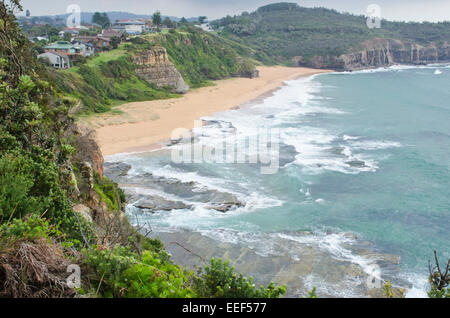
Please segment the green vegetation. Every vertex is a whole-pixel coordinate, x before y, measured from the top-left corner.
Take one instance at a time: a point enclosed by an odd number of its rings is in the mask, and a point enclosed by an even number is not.
[[[92,19],[92,22],[102,26],[102,28],[106,28],[110,26],[111,24],[111,22],[107,14],[105,13],[103,13],[95,12]]]
[[[76,104],[73,98],[68,98],[61,93],[61,88],[69,90],[69,94],[82,100],[88,111],[103,111],[106,103],[119,96],[124,99],[144,97],[140,92],[133,95],[129,92],[132,87],[142,88],[145,95],[153,89],[135,77],[129,57],[130,50],[116,52],[91,60],[73,71],[49,73],[35,58],[31,44],[20,30],[13,12],[21,8],[18,0],[0,2],[0,246],[0,297],[73,297],[83,295],[90,297],[279,297],[285,293],[285,287],[277,287],[270,283],[267,287],[256,287],[251,279],[236,273],[227,261],[213,260],[203,271],[195,274],[174,264],[160,241],[147,238],[139,234],[137,229],[131,227],[123,213],[124,194],[114,182],[100,176],[98,171],[86,177],[93,183],[86,184],[85,162],[77,162],[77,135],[73,133],[73,121],[70,112]],[[183,57],[195,71],[183,70],[190,82],[199,85],[205,84],[208,80],[236,74],[239,70],[231,61],[239,61],[236,51],[215,36],[187,29],[185,34],[157,35],[157,42],[188,41],[179,52],[173,45],[169,45],[171,58],[181,66]],[[436,266],[430,269],[430,297],[449,297],[449,262],[444,270],[440,266],[435,252]],[[67,269],[72,263],[82,267],[84,273],[80,288],[71,289],[66,285]],[[74,205],[80,203],[88,205],[97,199],[107,205],[106,211],[100,203],[89,217],[73,210]],[[55,89],[50,81],[53,77],[60,89]],[[154,88],[155,94],[169,94]],[[135,45],[148,45],[140,39]],[[308,297],[317,297],[314,289]],[[75,189],[82,193],[74,195]],[[102,99],[97,104],[95,97]],[[218,57],[224,59],[219,64]],[[198,58],[193,54],[198,51]]]
[[[88,59],[86,63],[68,70],[60,71],[52,70],[52,75],[56,86],[66,94],[81,101],[83,106],[82,110],[85,114],[93,112],[99,113],[111,110],[112,106],[127,102],[151,100],[172,98],[178,96],[163,89],[159,89],[137,76],[134,71],[136,66],[132,62],[131,58],[127,52],[121,46],[118,49],[103,53]]]
[[[152,18],[153,24],[157,26],[158,32],[159,30],[159,28],[162,22],[162,17],[160,11],[156,11],[153,15]]]
[[[444,268],[442,267],[439,261],[438,256],[436,251],[434,251],[434,267],[429,260],[429,282],[431,287],[428,293],[429,298],[450,298],[450,260],[448,260]]]
[[[127,102],[142,101],[179,97],[179,95],[171,93],[170,88],[159,88],[138,77],[135,73],[136,66],[132,61],[132,56],[155,46],[162,46],[166,48],[170,59],[174,64],[190,87],[195,88],[211,85],[213,80],[221,79],[233,76],[241,76],[252,77],[255,69],[254,63],[249,59],[240,57],[243,55],[250,55],[251,49],[215,35],[206,33],[194,27],[180,29],[134,38],[128,43],[122,44],[116,49],[96,55],[68,70],[51,70],[54,85],[67,95],[82,102],[81,113],[99,113],[109,111],[116,105]]]
[[[94,175],[94,189],[100,196],[104,202],[106,202],[110,210],[115,211],[120,211],[123,205],[126,201],[126,196],[122,189],[119,188],[118,185],[105,177],[101,178],[96,172]]]
[[[210,286],[202,278],[173,264],[160,241],[146,238],[130,225],[123,212],[124,194],[117,185],[96,173],[92,174],[90,164],[83,161],[77,163],[77,135],[73,134],[73,119],[68,112],[76,105],[72,98],[66,98],[47,81],[51,77],[34,57],[30,43],[21,31],[12,12],[20,7],[18,0],[0,3],[0,117],[0,297],[72,297],[82,295],[90,297],[193,297],[199,295],[199,286]],[[132,79],[132,68],[125,56],[115,59],[104,58],[101,62],[91,61],[73,72],[57,72],[63,76],[71,76],[85,85],[108,97],[118,93],[117,86],[107,82],[118,77],[118,85],[127,85]],[[282,295],[285,290],[269,285],[268,290],[254,290],[243,277],[239,276],[236,287],[245,286],[245,292],[241,292],[242,298],[267,295],[273,297]],[[81,266],[84,273],[80,288],[72,289],[67,287],[68,266],[74,264]],[[79,203],[94,204],[97,209],[89,216],[73,211],[72,206]],[[214,277],[226,277],[234,274],[226,267],[214,268]],[[202,290],[202,295],[209,297],[226,297],[230,294],[206,294]],[[103,208],[102,202],[107,204],[107,210]],[[81,92],[73,89],[73,94]]]
[[[185,81],[193,88],[197,88],[211,84],[211,80],[216,80],[234,76],[251,76],[255,68],[253,62],[240,56],[246,49],[237,44],[233,47],[229,40],[225,40],[216,35],[203,32],[197,28],[193,27],[187,27],[168,33],[148,36],[151,45],[158,45],[166,48],[170,59],[181,73]],[[235,48],[240,47],[239,51]]]
[[[338,56],[356,49],[361,48],[363,41],[379,38],[389,38],[398,39],[408,43],[412,42],[427,45],[433,43],[441,44],[450,41],[450,22],[436,23],[411,23],[382,21],[382,28],[369,29],[366,24],[366,17],[340,13],[336,11],[323,8],[309,8],[301,7],[294,3],[278,3],[262,7],[252,13],[246,13],[234,17],[228,16],[211,23],[215,28],[222,29],[221,35],[244,45],[248,45],[256,51],[262,51],[269,59],[257,55],[251,56],[265,63],[291,63],[293,57],[302,56],[305,62],[316,56],[328,57]]]
[[[258,290],[255,286],[251,277],[247,279],[241,274],[236,274],[233,267],[230,266],[228,261],[224,261],[220,259],[211,259],[210,265],[205,267],[204,272],[194,279],[195,283],[195,289],[200,297],[206,298],[210,297],[219,298],[278,298],[286,292],[286,287],[275,287],[275,285],[271,283],[265,289],[262,285]]]

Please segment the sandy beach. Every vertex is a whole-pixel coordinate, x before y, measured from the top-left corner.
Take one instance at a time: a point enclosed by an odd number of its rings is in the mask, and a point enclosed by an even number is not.
[[[192,90],[185,95],[179,98],[164,100],[137,102],[122,105],[114,108],[120,112],[95,115],[80,120],[85,124],[96,130],[98,141],[104,156],[118,153],[150,150],[160,147],[164,141],[169,140],[174,129],[180,128],[193,129],[194,121],[206,116],[210,116],[217,112],[227,110],[241,106],[257,98],[269,93],[282,86],[285,81],[305,76],[328,72],[324,70],[275,66],[273,67],[258,67],[261,76],[255,79],[241,78],[235,78],[217,81],[215,86],[201,88]]]

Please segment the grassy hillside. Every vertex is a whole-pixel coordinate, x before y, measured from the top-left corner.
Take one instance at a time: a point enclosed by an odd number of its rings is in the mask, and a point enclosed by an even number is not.
[[[255,68],[255,64],[249,59],[240,57],[252,55],[252,49],[216,35],[206,33],[196,28],[191,27],[179,30],[135,38],[130,42],[121,45],[118,49],[103,53],[87,59],[86,63],[67,70],[50,70],[53,78],[54,84],[66,94],[80,101],[82,106],[81,110],[85,113],[110,111],[114,105],[128,102],[163,99],[179,97],[179,95],[170,93],[170,89],[162,89],[155,86],[138,77],[135,73],[136,66],[132,61],[132,55],[156,46],[162,46],[166,48],[170,59],[174,64],[190,87],[196,88],[212,84],[212,80],[222,79],[234,76],[251,76]]]
[[[289,62],[295,56],[303,56],[306,60],[316,56],[337,56],[359,48],[364,41],[376,38],[393,38],[425,45],[433,43],[441,45],[446,41],[450,41],[450,22],[442,23],[410,23],[382,21],[382,27],[378,29],[369,29],[366,24],[366,17],[340,13],[336,11],[323,8],[307,8],[301,7],[294,3],[278,3],[259,8],[257,11],[233,17],[229,16],[213,22],[214,27],[222,30],[220,34],[234,41],[245,44],[256,50],[260,50],[271,58],[271,62]]]
[[[128,102],[162,99],[178,96],[166,90],[161,90],[138,77],[134,72],[135,66],[132,62],[129,54],[122,46],[121,48],[104,53],[87,60],[87,63],[68,70],[60,71],[53,70],[51,71],[55,84],[66,94],[81,101],[82,105],[82,110],[84,113],[97,112],[104,112],[110,110],[113,105]]]
[[[182,29],[164,33],[151,35],[145,38],[150,41],[151,45],[159,45],[165,47],[168,53],[170,59],[181,73],[184,79],[191,87],[195,88],[211,84],[211,80],[223,79],[234,76],[250,76],[255,68],[255,64],[250,60],[241,56],[250,56],[252,49],[223,38],[214,34],[204,32],[194,27],[188,27]]]

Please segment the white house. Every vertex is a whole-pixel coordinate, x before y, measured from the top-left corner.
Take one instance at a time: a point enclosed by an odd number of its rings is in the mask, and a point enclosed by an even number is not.
[[[37,41],[42,41],[43,40],[48,42],[49,40],[48,36],[39,36],[35,39],[37,39]]]
[[[113,25],[112,29],[119,32],[123,33],[125,32],[132,35],[137,35],[141,34],[145,31],[146,27],[146,23],[142,21],[136,20],[117,20],[115,24]]]
[[[84,57],[88,57],[94,55],[95,53],[95,49],[93,44],[77,41],[78,42],[74,42],[73,44],[82,48],[83,55]]]
[[[59,69],[66,69],[70,68],[70,61],[68,56],[55,52],[45,52],[47,53],[39,54],[36,58],[41,59],[39,58],[48,59],[52,67]]]
[[[208,32],[212,32],[214,31],[212,27],[209,23],[205,23],[200,25],[194,25],[197,27],[202,29],[203,31]]]

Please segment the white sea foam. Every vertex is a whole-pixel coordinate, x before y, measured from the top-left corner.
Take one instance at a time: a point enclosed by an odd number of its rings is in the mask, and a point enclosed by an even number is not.
[[[350,141],[350,143],[351,147],[355,149],[370,150],[377,150],[382,149],[397,148],[402,147],[402,144],[398,142],[393,141],[365,140],[360,140],[356,141]]]
[[[316,287],[316,294],[321,295],[328,295],[339,298],[360,298],[362,295],[354,291],[354,287],[363,283],[357,278],[353,278],[347,277],[345,281],[341,281],[339,285],[333,284],[329,282],[324,281],[322,277],[312,274],[310,274],[303,277],[304,290],[298,290],[297,293],[303,296],[307,296],[306,293]]]
[[[354,71],[334,72],[330,74],[346,75],[350,75],[365,74],[373,73],[394,72],[401,72],[406,70],[417,69],[425,69],[446,68],[450,68],[450,66],[445,63],[443,64],[439,64],[417,65],[400,65],[400,64],[387,67],[382,67],[369,69],[365,69]]]
[[[412,288],[407,288],[406,294],[406,298],[428,298],[427,291],[429,287],[428,277],[426,275],[414,273],[404,273],[399,276],[401,276],[412,284]]]
[[[345,141],[352,140],[357,140],[361,138],[362,137],[354,136],[345,135],[341,138]]]
[[[318,233],[315,235],[297,235],[295,236],[281,233],[277,235],[283,239],[295,241],[302,244],[306,244],[315,246],[325,250],[338,260],[347,261],[355,264],[359,266],[369,275],[373,274],[372,266],[376,263],[377,259],[373,257],[372,258],[359,255],[353,253],[347,248],[343,246],[346,244],[354,244],[356,241],[343,233],[338,233],[330,234]]]
[[[394,141],[370,140],[363,136],[342,135],[342,131],[332,132],[325,129],[299,124],[303,118],[314,113],[326,113],[332,115],[345,115],[346,113],[336,108],[323,106],[324,100],[317,96],[323,86],[312,77],[288,82],[285,86],[259,104],[241,109],[218,113],[204,120],[219,120],[221,124],[208,126],[196,131],[201,143],[214,144],[236,135],[242,136],[255,134],[258,127],[289,126],[293,120],[296,124],[282,130],[281,135],[282,142],[295,148],[298,153],[294,165],[302,166],[303,172],[314,174],[326,171],[335,171],[348,174],[378,170],[377,162],[371,156],[371,150],[385,149],[401,147],[400,143]],[[129,175],[140,175],[147,172],[157,176],[174,179],[184,182],[194,182],[199,189],[206,188],[235,194],[239,200],[245,201],[245,206],[226,213],[221,213],[208,209],[205,203],[182,201],[193,205],[193,209],[158,212],[151,215],[152,225],[162,231],[174,231],[178,229],[189,229],[223,242],[242,244],[253,249],[261,256],[288,254],[295,260],[302,257],[288,249],[287,241],[314,246],[329,254],[333,258],[358,265],[368,274],[373,274],[372,267],[376,259],[355,254],[348,246],[356,243],[354,239],[342,233],[328,235],[320,232],[312,235],[277,233],[262,233],[257,222],[242,221],[237,216],[267,208],[281,206],[284,202],[280,199],[270,197],[245,178],[252,176],[241,175],[236,170],[232,177],[225,173],[226,167],[218,167],[217,177],[201,175],[196,171],[185,171],[182,166],[167,165],[163,166],[148,162],[144,159],[133,159],[133,167]],[[319,197],[320,193],[311,194],[310,187],[299,190],[305,195],[308,204],[323,204],[328,202]],[[137,193],[156,195],[172,200],[181,200],[177,196],[154,190],[134,188]],[[351,74],[369,72],[400,71],[415,67],[409,66],[397,66],[385,69],[355,72]],[[108,157],[109,161],[130,161],[130,153]],[[352,167],[347,163],[353,160],[363,160],[367,167]],[[417,295],[421,289],[414,287],[408,295]],[[341,153],[331,153],[330,148],[342,148]],[[131,214],[135,209],[129,204],[127,211]],[[328,288],[324,284],[319,288]],[[305,180],[304,184],[312,185]],[[348,296],[353,296],[349,290]]]

